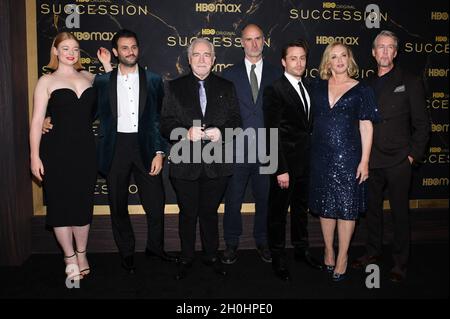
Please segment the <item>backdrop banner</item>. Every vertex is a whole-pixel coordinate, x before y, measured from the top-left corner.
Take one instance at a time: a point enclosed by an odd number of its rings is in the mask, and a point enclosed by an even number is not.
[[[54,37],[58,31],[71,31],[79,41],[82,51],[82,63],[91,73],[100,73],[104,71],[96,56],[97,49],[101,46],[111,49],[110,41],[117,30],[125,28],[135,31],[138,35],[140,43],[140,65],[162,75],[165,80],[176,78],[189,70],[186,50],[191,41],[198,37],[206,37],[215,45],[217,60],[213,71],[219,72],[243,59],[243,52],[240,41],[240,31],[247,23],[255,23],[261,26],[265,34],[264,56],[270,62],[281,67],[281,48],[286,43],[301,37],[311,45],[306,77],[318,78],[318,67],[324,48],[331,42],[337,40],[349,45],[353,50],[360,69],[357,79],[364,80],[377,68],[371,54],[372,42],[376,34],[385,29],[395,32],[400,40],[397,64],[423,78],[427,95],[427,105],[431,115],[432,133],[426,163],[414,171],[411,199],[439,199],[448,198],[449,172],[448,125],[449,121],[448,106],[449,39],[448,2],[437,0],[423,1],[419,7],[408,1],[390,1],[386,0],[370,1],[352,0],[329,2],[313,0],[236,0],[232,1],[156,0],[115,1],[111,0],[36,0],[38,69],[39,76],[46,72],[44,66],[49,62],[49,50]],[[107,187],[104,179],[99,176],[95,194],[95,205],[107,205]],[[166,204],[175,204],[176,199],[164,169],[164,180],[167,193]],[[133,182],[130,186],[130,204],[138,204],[137,187]],[[246,202],[252,202],[249,192],[246,196]],[[99,123],[94,123],[95,130]]]

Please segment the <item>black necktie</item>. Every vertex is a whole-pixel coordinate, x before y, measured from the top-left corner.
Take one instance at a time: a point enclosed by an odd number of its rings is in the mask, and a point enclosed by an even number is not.
[[[306,98],[305,90],[304,89],[301,81],[298,82],[298,83],[300,90],[301,95],[303,100],[304,108],[305,113],[307,118],[309,118],[308,111],[308,102]]]

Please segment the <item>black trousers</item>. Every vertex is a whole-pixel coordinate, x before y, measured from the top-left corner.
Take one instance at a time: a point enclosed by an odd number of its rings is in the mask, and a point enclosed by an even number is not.
[[[217,257],[217,252],[219,245],[218,220],[218,215],[217,211],[224,194],[228,181],[229,177],[219,177],[213,179],[203,176],[195,180],[188,180],[175,178],[171,178],[171,182],[176,193],[178,205],[180,209],[179,218],[179,235],[181,243],[181,259],[187,263],[193,260],[195,252],[196,230],[197,218],[199,219],[200,229],[200,234],[203,251],[206,259],[210,260]]]
[[[112,228],[115,241],[121,256],[125,257],[133,255],[135,250],[135,238],[128,210],[128,203],[130,178],[132,173],[138,189],[139,197],[147,218],[147,248],[157,254],[163,252],[164,228],[164,216],[165,194],[161,174],[154,176],[148,175],[150,163],[143,164],[140,154],[138,140],[138,135],[135,133],[118,133],[115,148],[115,152],[110,171],[107,177],[107,181],[109,193],[109,203],[111,212]]]
[[[290,207],[291,223],[291,243],[297,249],[301,248],[305,249],[309,246],[307,225],[308,225],[307,213],[308,209],[308,176],[292,177],[290,174],[289,187],[286,189],[281,189],[278,184],[276,175],[271,175],[270,180],[269,205],[268,214],[268,238],[269,246],[273,254],[284,254],[286,239],[286,220],[289,206]]]
[[[411,179],[411,164],[407,158],[403,162],[393,167],[376,169],[371,169],[369,175],[368,183],[369,193],[368,209],[366,218],[368,231],[367,251],[369,255],[381,255],[382,251],[383,237],[383,193],[386,186],[388,193],[388,198],[391,208],[394,235],[392,249],[394,262],[396,267],[405,268],[409,259],[410,241],[409,200],[409,194]]]

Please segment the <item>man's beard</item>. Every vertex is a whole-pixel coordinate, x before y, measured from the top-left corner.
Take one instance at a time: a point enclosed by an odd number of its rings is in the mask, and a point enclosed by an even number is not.
[[[134,62],[129,62],[126,58],[119,56],[118,59],[121,64],[127,67],[132,67],[136,65],[138,61],[138,60],[139,59],[135,58]]]

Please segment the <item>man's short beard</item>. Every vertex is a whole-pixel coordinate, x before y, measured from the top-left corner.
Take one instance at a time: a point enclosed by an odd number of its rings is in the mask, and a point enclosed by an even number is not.
[[[134,63],[129,63],[126,59],[119,57],[118,58],[118,59],[120,63],[121,64],[127,67],[131,67],[135,66],[138,62],[138,59],[136,59]]]

